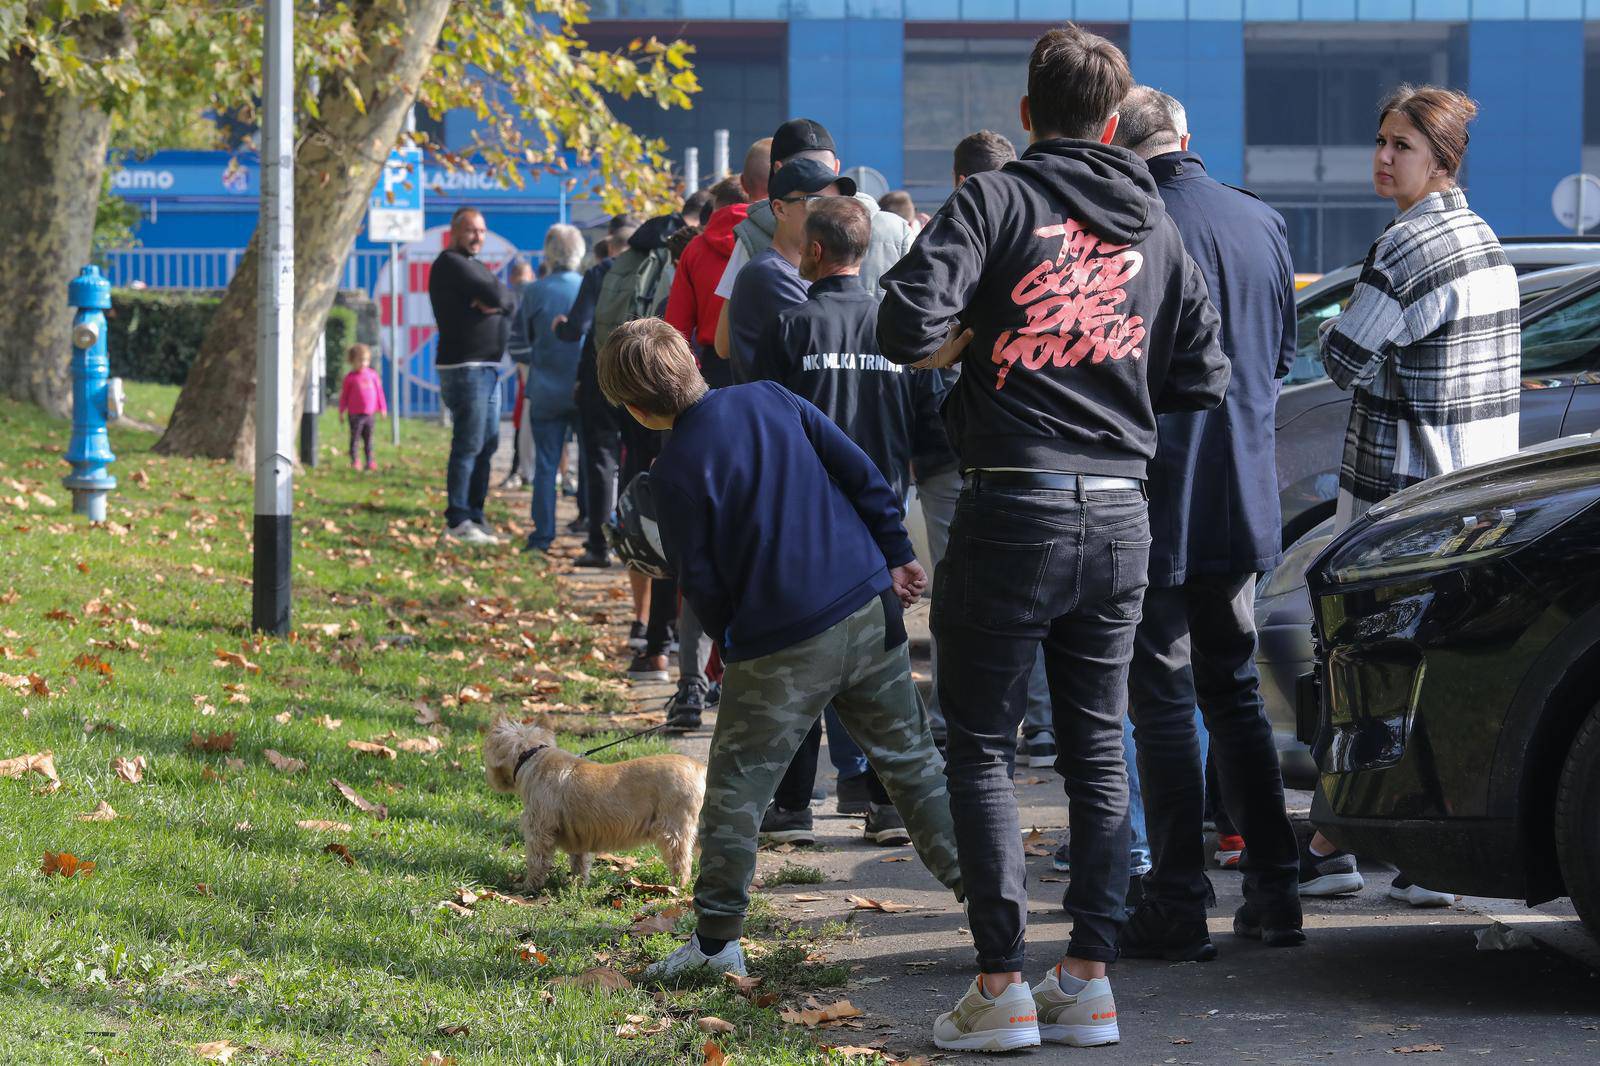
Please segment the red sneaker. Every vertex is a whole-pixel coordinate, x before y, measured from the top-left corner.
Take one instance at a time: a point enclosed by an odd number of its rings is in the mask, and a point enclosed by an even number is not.
[[[1245,842],[1241,835],[1219,835],[1217,839],[1217,849],[1214,855],[1214,859],[1221,868],[1236,868],[1245,847]]]

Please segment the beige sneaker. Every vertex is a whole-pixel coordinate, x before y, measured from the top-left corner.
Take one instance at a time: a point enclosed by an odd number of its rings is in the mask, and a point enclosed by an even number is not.
[[[937,1017],[933,1029],[934,1042],[940,1049],[987,1052],[1000,1052],[1040,1045],[1040,1030],[1037,1021],[1034,997],[1025,981],[1010,985],[1003,993],[991,1000],[983,995],[977,978],[953,1010]]]
[[[1108,978],[1102,977],[1090,980],[1085,988],[1076,995],[1070,995],[1061,989],[1056,968],[1052,967],[1045,978],[1032,989],[1041,1039],[1081,1047],[1090,1047],[1116,1043],[1120,1040],[1116,1008]]]

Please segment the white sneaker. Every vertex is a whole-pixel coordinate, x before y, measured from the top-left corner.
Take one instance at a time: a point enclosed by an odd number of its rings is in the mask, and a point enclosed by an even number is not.
[[[1454,894],[1432,890],[1412,882],[1402,874],[1394,878],[1387,892],[1389,898],[1406,903],[1413,907],[1445,907],[1454,905],[1456,898]]]
[[[939,1015],[933,1026],[934,1043],[941,1049],[987,1052],[1000,1052],[1040,1045],[1040,1032],[1034,998],[1026,982],[1013,983],[1003,993],[991,999],[983,995],[979,979],[975,978],[969,989],[952,1011]]]
[[[474,522],[473,524],[482,534],[488,538],[491,543],[499,544],[504,542],[504,538],[490,526],[486,523],[478,522]]]
[[[469,521],[465,521],[455,526],[447,527],[444,538],[466,544],[479,545],[486,545],[498,542],[486,534],[475,524]]]
[[[683,944],[670,955],[646,968],[641,975],[641,979],[647,981],[661,981],[700,969],[713,974],[730,973],[740,976],[746,976],[746,968],[739,942],[735,940],[729,941],[715,956],[708,956],[700,950],[698,935],[694,934],[687,943]]]
[[[1056,968],[1052,967],[1045,978],[1032,988],[1041,1039],[1080,1047],[1089,1047],[1117,1043],[1120,1039],[1116,1008],[1108,977],[1093,978],[1077,995],[1070,995],[1061,989]]]

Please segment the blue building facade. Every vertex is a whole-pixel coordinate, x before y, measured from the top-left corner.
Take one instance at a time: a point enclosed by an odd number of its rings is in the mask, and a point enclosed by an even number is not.
[[[821,120],[833,133],[845,165],[870,164],[930,210],[949,193],[949,151],[963,134],[986,126],[1023,140],[1015,104],[1024,89],[1027,46],[1047,27],[1071,18],[1109,37],[1127,50],[1136,77],[1184,100],[1197,150],[1217,177],[1250,187],[1285,213],[1299,266],[1322,271],[1359,257],[1393,211],[1371,191],[1368,175],[1377,101],[1400,81],[1443,83],[1467,91],[1481,106],[1462,181],[1476,210],[1506,235],[1557,232],[1550,196],[1561,177],[1600,165],[1600,0],[596,0],[585,36],[602,45],[652,33],[694,41],[704,90],[693,111],[664,125],[649,106],[618,108],[637,129],[666,137],[675,155],[697,145],[705,173],[714,128],[733,130],[733,169],[744,146],[790,115]],[[748,85],[766,82],[766,96],[752,107]],[[757,51],[741,55],[742,41],[759,41]]]

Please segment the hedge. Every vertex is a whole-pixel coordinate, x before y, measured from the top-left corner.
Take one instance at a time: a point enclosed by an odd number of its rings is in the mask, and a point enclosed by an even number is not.
[[[205,332],[222,296],[216,292],[114,289],[108,319],[107,342],[112,374],[129,380],[182,385],[198,352]],[[331,307],[327,323],[327,395],[336,397],[344,374],[344,353],[357,338],[358,312],[347,305]]]

